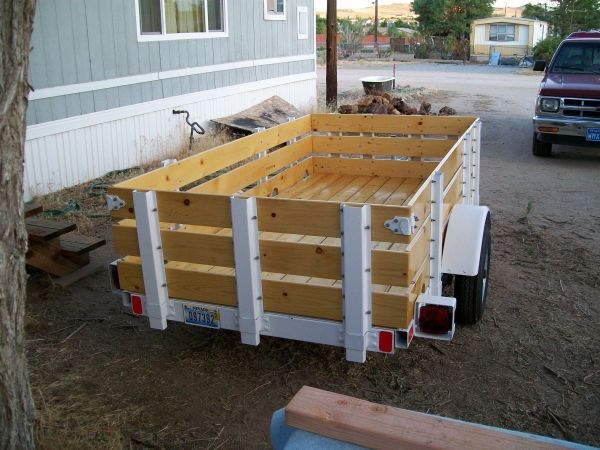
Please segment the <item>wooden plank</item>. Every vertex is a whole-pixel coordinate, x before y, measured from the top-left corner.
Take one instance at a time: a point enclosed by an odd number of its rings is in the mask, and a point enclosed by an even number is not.
[[[342,320],[342,298],[341,288],[330,286],[321,286],[302,283],[296,283],[272,280],[263,280],[263,289],[264,307],[265,311],[320,318],[331,320]]]
[[[312,137],[308,137],[274,151],[266,156],[255,160],[210,180],[191,189],[187,192],[211,193],[232,194],[256,182],[262,178],[281,169],[285,166],[301,159],[312,151]]]
[[[405,178],[393,177],[391,178],[387,178],[387,181],[375,192],[368,198],[366,202],[372,204],[384,204],[392,193],[407,179]]]
[[[106,245],[106,239],[85,236],[77,233],[72,232],[62,236],[59,238],[61,253],[66,256],[75,255],[82,255],[100,247]]]
[[[188,224],[226,228],[231,228],[230,198],[226,195],[219,195],[178,192],[156,191],[159,217],[160,222]],[[126,203],[124,207],[111,213],[113,217],[123,219],[135,219],[132,196],[133,188],[109,188],[110,195],[116,195]]]
[[[352,183],[355,177],[350,175],[330,174],[316,174],[312,176],[321,176],[325,175],[330,182],[327,186],[322,186],[322,189],[311,192],[310,200],[315,200],[328,201],[335,196],[336,193],[343,189],[347,186]]]
[[[305,179],[300,180],[294,185],[282,191],[279,191],[278,197],[281,198],[311,199],[312,195],[316,192],[319,192],[327,188],[340,177],[340,175],[332,174],[313,174],[313,175]]]
[[[58,238],[52,240],[43,242],[33,241],[29,241],[28,250],[26,256],[26,263],[31,266],[42,270],[56,276],[65,276],[77,270],[82,266],[86,264],[89,260],[84,259],[80,260],[76,258],[71,259],[62,255],[61,253]]]
[[[314,173],[337,173],[345,175],[362,175],[392,177],[398,176],[422,179],[427,178],[437,166],[438,162],[409,161],[383,160],[355,158],[335,158],[313,157]]]
[[[55,280],[53,283],[63,288],[65,288],[82,279],[89,276],[94,274],[99,271],[106,268],[107,262],[103,261],[99,262],[87,264],[72,272]]]
[[[402,206],[406,201],[410,199],[412,195],[421,183],[421,180],[412,178],[408,178],[385,200],[385,204],[400,206]]]
[[[161,230],[161,236],[164,258],[169,261],[177,261],[227,267],[234,267],[233,248],[233,243],[230,230],[225,231],[225,235],[211,234],[183,229],[171,231],[172,230]],[[113,225],[112,232],[115,252],[123,255],[140,256],[139,246],[135,224],[127,223]]]
[[[359,190],[346,201],[350,202],[363,203],[367,203],[367,199],[368,199],[385,185],[390,178],[385,177],[375,176],[370,178],[368,182]]]
[[[403,293],[379,292],[373,290],[372,294],[373,316],[373,325],[381,327],[400,329],[407,329],[413,317],[413,303],[405,293],[403,288],[397,287]]]
[[[312,177],[313,173],[312,160],[308,158],[270,178],[265,182],[255,187],[244,192],[244,196],[273,196],[274,193],[278,193],[285,192],[285,190],[306,178]]]
[[[389,156],[402,156],[419,157],[440,158],[444,157],[457,140],[451,139],[430,139],[395,137],[349,136],[329,136],[315,135],[313,138],[313,153],[349,154],[358,155]]]
[[[339,204],[332,202],[317,202],[313,201],[271,198],[257,198],[258,218],[258,225],[260,231],[331,237],[339,237],[340,229],[340,219]]]
[[[48,241],[75,230],[77,224],[33,218],[28,218],[26,221],[26,225],[29,241],[43,242]]]
[[[176,163],[139,176],[115,185],[118,188],[132,188],[146,190],[173,190],[185,186],[210,174],[244,160],[257,154],[310,132],[310,115],[291,122],[279,125],[262,132],[251,135],[222,145],[190,157]]]
[[[449,117],[427,116],[405,116],[383,115],[354,114],[350,115],[332,114],[312,114],[312,130],[318,132],[351,132],[405,134],[414,135],[444,135],[459,136],[465,133],[475,122],[476,118],[455,116]]]
[[[561,445],[547,440],[513,432],[422,413],[382,405],[363,400],[310,387],[304,385],[285,408],[285,416],[287,425],[320,435],[363,446],[376,449],[417,450],[435,449],[478,449],[501,450],[507,449],[524,450],[541,450],[566,449],[568,443]]]
[[[43,211],[43,207],[41,205],[34,201],[33,201],[29,203],[25,203],[24,209],[25,217],[28,218],[32,216],[36,215],[42,212]]]
[[[447,187],[457,170],[462,167],[463,163],[463,157],[462,153],[465,144],[461,141],[453,150],[452,152],[448,153],[440,163],[438,168],[436,168],[437,171],[441,171],[444,175],[444,187]]]
[[[328,199],[329,201],[342,202],[347,201],[364,187],[369,181],[373,177],[369,176],[352,176],[349,183],[336,193]]]

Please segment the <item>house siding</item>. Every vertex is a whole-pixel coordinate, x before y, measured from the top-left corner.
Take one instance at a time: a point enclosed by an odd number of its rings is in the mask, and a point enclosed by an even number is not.
[[[264,21],[263,0],[227,0],[227,37],[219,37],[162,41],[138,42],[136,19],[135,0],[47,0],[38,2],[34,25],[29,80],[35,90],[49,93],[51,88],[112,80],[185,69],[204,68],[214,65],[240,63],[307,54],[306,61],[271,64],[220,71],[215,74],[184,75],[179,77],[153,80],[105,89],[92,89],[79,93],[38,98],[35,91],[30,97],[27,125],[32,125],[183,94],[300,73],[315,72],[314,59],[310,59],[314,51],[314,28],[309,26],[309,39],[297,39],[296,6],[309,6],[309,18],[315,12],[310,0],[287,0],[287,21]]]

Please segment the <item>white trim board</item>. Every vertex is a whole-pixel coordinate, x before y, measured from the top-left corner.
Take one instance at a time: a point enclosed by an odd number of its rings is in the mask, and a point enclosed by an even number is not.
[[[187,104],[209,100],[226,96],[240,94],[250,91],[315,79],[317,78],[315,71],[299,74],[224,87],[160,99],[78,116],[28,126],[26,130],[26,141],[32,140],[64,132],[152,112]]]
[[[311,60],[315,60],[315,53],[292,56],[241,61],[236,62],[169,70],[96,81],[37,89],[29,93],[29,101],[66,95],[88,92],[117,87],[180,77],[231,70],[269,65]]]

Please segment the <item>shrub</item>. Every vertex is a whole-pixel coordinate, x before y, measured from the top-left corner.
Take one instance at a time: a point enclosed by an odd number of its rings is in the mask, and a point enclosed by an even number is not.
[[[533,48],[533,55],[535,60],[544,60],[548,63],[562,39],[559,37],[550,37],[538,42]]]

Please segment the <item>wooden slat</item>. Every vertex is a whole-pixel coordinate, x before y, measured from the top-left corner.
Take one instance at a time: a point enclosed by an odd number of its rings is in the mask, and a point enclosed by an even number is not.
[[[328,189],[331,184],[342,176],[335,174],[313,174],[313,175],[305,179],[300,180],[294,185],[289,188],[279,192],[279,198],[311,199],[314,193],[322,191],[324,189]]]
[[[375,192],[366,200],[367,203],[374,204],[384,204],[392,193],[407,179],[405,178],[393,177],[391,178],[387,178],[387,181]]]
[[[26,221],[26,227],[29,240],[39,242],[45,242],[75,230],[77,224],[33,218],[28,218]]]
[[[231,228],[230,198],[226,195],[219,195],[178,192],[156,191],[159,219],[162,222],[187,224],[227,228]],[[112,212],[112,217],[123,219],[135,219],[132,196],[133,189],[109,188],[110,195],[116,195],[125,201],[125,207]]]
[[[367,203],[367,200],[376,192],[383,187],[384,184],[390,179],[386,177],[376,176],[370,178],[368,182],[359,190],[353,195],[347,199],[348,202],[363,203]]]
[[[355,114],[351,115],[329,114],[312,114],[312,130],[319,132],[349,132],[382,133],[418,135],[447,135],[458,136],[464,134],[475,122],[476,118],[455,116],[449,117],[427,116],[406,116]]]
[[[161,236],[163,253],[165,260],[229,267],[234,267],[233,248],[233,242],[230,235],[208,234],[181,229],[173,231],[167,230],[161,230]],[[140,256],[137,232],[133,223],[114,225],[112,230],[115,252],[123,255]]]
[[[272,177],[265,182],[255,187],[244,192],[244,196],[263,196],[268,197],[272,196],[273,192],[284,192],[285,190],[299,182],[305,178],[310,178],[313,174],[313,167],[312,160],[308,158]]]
[[[354,176],[350,178],[351,181],[344,188],[340,190],[328,199],[329,201],[342,202],[346,202],[366,185],[372,177],[370,176]]]
[[[312,151],[312,137],[306,137],[292,144],[276,150],[264,157],[257,159],[197,186],[187,192],[232,194],[256,182],[262,178],[283,168],[283,167],[301,159]]]
[[[331,237],[338,237],[340,232],[340,219],[339,204],[331,202],[318,202],[302,200],[296,200],[273,198],[257,198],[258,218],[258,225],[260,231]]]
[[[517,450],[563,450],[570,447],[570,443],[560,444],[541,437],[515,433],[511,431],[493,428],[408,410],[378,404],[367,401],[306,386],[303,386],[285,408],[285,419],[287,425],[319,435],[374,449],[417,450],[483,449],[496,450],[512,449]]]
[[[25,203],[24,209],[25,217],[28,218],[32,216],[36,215],[42,212],[43,211],[43,207],[41,205],[34,201],[33,201],[29,203]]]
[[[453,139],[431,139],[388,137],[354,136],[318,136],[313,136],[313,153],[348,154],[382,156],[405,156],[418,157],[441,158],[447,153],[456,141]]]
[[[408,200],[410,199],[412,195],[421,183],[421,180],[412,178],[408,178],[386,199],[385,204],[401,206]]]
[[[462,167],[463,161],[463,156],[462,154],[464,146],[464,142],[459,142],[456,146],[453,151],[448,153],[440,163],[438,168],[435,170],[441,171],[444,175],[444,187],[447,187],[457,170]]]
[[[106,239],[85,236],[77,233],[73,232],[63,235],[59,238],[60,243],[61,253],[66,256],[75,255],[82,255],[100,247],[106,245]]]
[[[313,157],[314,173],[337,173],[345,175],[362,175],[391,177],[398,176],[423,179],[429,176],[439,163],[435,162],[409,161],[384,160],[353,158],[335,158]]]
[[[212,173],[230,166],[278,145],[310,132],[311,116],[305,116],[294,121],[276,126],[267,130],[231,142],[192,156],[176,163],[136,177],[116,185],[117,188],[133,188],[143,190],[173,190],[183,187]]]

